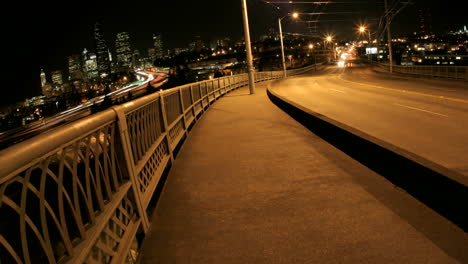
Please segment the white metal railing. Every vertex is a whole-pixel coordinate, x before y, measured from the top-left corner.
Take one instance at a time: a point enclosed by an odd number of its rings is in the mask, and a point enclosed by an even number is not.
[[[409,66],[393,65],[392,70],[399,73],[419,75],[427,76],[432,77],[453,79],[462,80],[468,81],[468,66],[437,66],[439,65],[415,66],[411,65]],[[390,65],[382,63],[376,63],[379,67],[389,72]]]
[[[165,168],[174,158],[174,149],[189,132],[189,128],[213,101],[231,90],[248,84],[247,74],[239,74],[185,85],[154,93],[114,107],[49,131],[0,151],[0,263],[132,263],[136,261],[135,252],[137,231],[147,232],[149,225],[147,210],[151,199]],[[258,72],[255,77],[257,82],[282,78],[283,72]],[[311,69],[307,68],[289,71],[287,75],[295,75]]]

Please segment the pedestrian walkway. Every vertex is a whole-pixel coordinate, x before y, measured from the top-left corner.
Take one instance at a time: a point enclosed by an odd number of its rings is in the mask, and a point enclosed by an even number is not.
[[[270,82],[257,84],[255,95],[248,95],[249,90],[245,87],[227,94],[209,108],[192,130],[174,162],[152,219],[151,231],[146,235],[142,248],[141,263],[385,263],[467,263],[467,236],[461,230],[381,177],[350,158],[312,133],[270,102],[264,90]]]

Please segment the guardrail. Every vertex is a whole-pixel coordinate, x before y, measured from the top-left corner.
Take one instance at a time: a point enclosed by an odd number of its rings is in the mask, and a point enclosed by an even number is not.
[[[151,198],[165,169],[174,159],[174,150],[188,133],[190,128],[210,104],[223,95],[248,83],[247,74],[241,74],[186,85],[154,93],[114,107],[52,130],[0,151],[0,263],[135,263],[138,244],[137,233],[147,232],[149,227],[148,211]],[[257,82],[282,78],[283,72],[257,72],[255,77]],[[310,67],[291,71],[287,75],[295,75],[311,69]]]
[[[468,66],[439,66],[435,65],[421,66],[409,66],[393,65],[393,71],[400,73],[418,75],[434,77],[441,78],[447,78],[452,79],[463,80],[468,81]],[[390,69],[390,65],[382,63],[376,63],[379,67],[387,71],[391,70]]]
[[[318,71],[322,69],[323,63],[318,63],[316,64],[310,65],[305,67],[296,69],[290,70],[287,71],[287,76],[292,76],[302,74],[306,72],[314,70],[314,71]]]

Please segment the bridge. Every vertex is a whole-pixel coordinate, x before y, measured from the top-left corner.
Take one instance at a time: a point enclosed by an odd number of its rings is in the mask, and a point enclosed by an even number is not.
[[[290,71],[285,79],[282,72],[259,72],[255,74],[257,92],[249,96],[247,74],[224,77],[186,85],[148,95],[51,130],[1,151],[0,158],[0,263],[389,263],[468,263],[467,228],[468,175],[466,158],[468,94],[466,81],[440,79],[410,78],[397,72],[391,75],[377,67],[340,68],[323,64]],[[428,72],[402,68],[402,72],[424,77]],[[465,78],[467,70],[458,67],[454,78]]]

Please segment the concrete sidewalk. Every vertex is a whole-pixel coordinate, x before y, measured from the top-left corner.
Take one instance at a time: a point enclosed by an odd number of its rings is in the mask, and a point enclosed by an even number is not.
[[[152,226],[144,241],[140,263],[468,263],[467,251],[468,239],[466,233],[381,177],[347,156],[312,133],[271,103],[265,92],[266,83],[257,84],[256,95],[248,95],[248,88],[242,88],[226,95],[210,107],[190,133],[171,169],[152,221]]]

